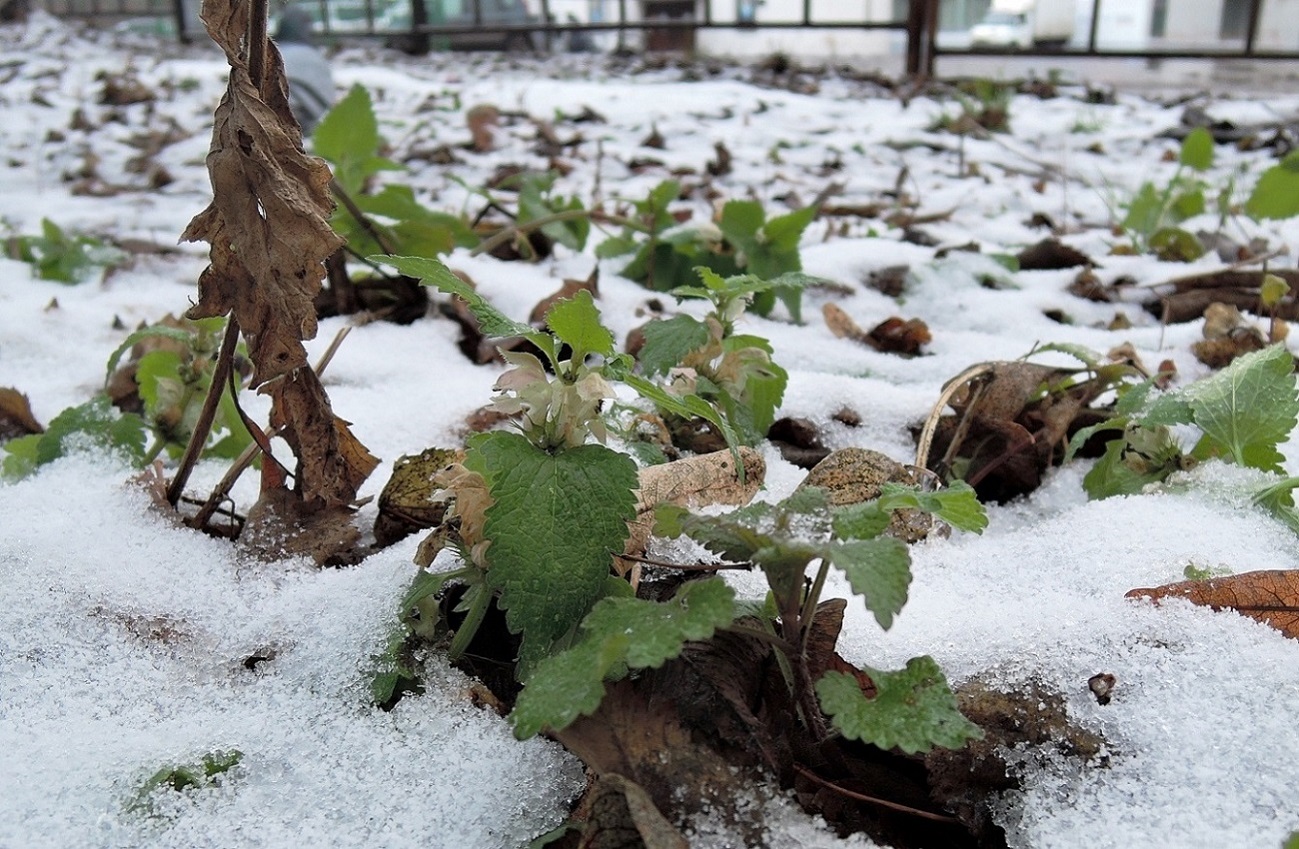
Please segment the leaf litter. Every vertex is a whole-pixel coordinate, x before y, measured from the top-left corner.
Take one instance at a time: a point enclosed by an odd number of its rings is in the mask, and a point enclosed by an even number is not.
[[[991,668],[1002,685],[1042,678],[1059,687],[1069,702],[1092,726],[1104,728],[1119,740],[1124,757],[1105,773],[1076,773],[1069,765],[1046,758],[1043,764],[1025,767],[1032,779],[999,815],[1015,845],[1075,845],[1085,835],[1094,840],[1097,828],[1122,828],[1123,839],[1164,838],[1170,833],[1188,836],[1187,845],[1203,834],[1227,842],[1270,840],[1271,831],[1236,806],[1236,796],[1283,800],[1282,787],[1293,778],[1282,769],[1263,774],[1255,765],[1271,760],[1290,740],[1284,732],[1272,735],[1266,761],[1254,760],[1265,756],[1238,729],[1208,722],[1237,708],[1244,694],[1294,686],[1282,671],[1294,667],[1289,650],[1216,619],[1206,610],[1198,616],[1183,610],[1122,612],[1126,607],[1113,601],[1136,582],[1152,584],[1180,572],[1179,559],[1229,562],[1280,568],[1288,565],[1284,554],[1289,538],[1266,520],[1225,502],[1193,496],[1185,500],[1166,494],[1112,504],[1083,504],[1076,495],[1077,477],[1070,469],[1048,477],[1028,502],[1017,502],[993,512],[997,534],[979,540],[931,541],[918,548],[913,602],[893,630],[881,636],[860,611],[848,611],[843,651],[851,660],[879,662],[882,647],[887,668],[896,668],[918,648],[935,650],[944,669],[957,677],[972,677]],[[832,424],[825,433],[832,442],[846,440],[881,448],[896,458],[909,454],[904,425],[920,420],[937,395],[939,384],[974,360],[958,343],[982,332],[989,298],[966,263],[958,259],[948,272],[946,297],[929,294],[933,281],[923,270],[909,285],[908,303],[935,333],[929,357],[914,361],[920,386],[913,390],[901,379],[901,365],[882,361],[874,352],[842,353],[843,349],[808,343],[800,336],[781,337],[781,328],[764,324],[763,331],[786,341],[777,343],[777,357],[803,373],[804,385],[792,385],[784,407],[819,422],[831,423],[851,385],[855,404],[864,413],[863,425],[851,432]],[[261,615],[259,628],[286,632],[300,645],[315,645],[334,661],[303,665],[302,648],[279,654],[269,666],[308,681],[355,681],[346,670],[353,669],[358,657],[340,655],[357,646],[356,632],[372,634],[377,649],[381,624],[409,573],[405,565],[411,554],[408,546],[391,549],[386,597],[363,611],[349,612],[350,631],[337,622],[325,629],[333,639],[310,636],[325,625],[306,613],[309,601],[320,598],[309,589],[299,616],[284,618],[273,628],[274,610]],[[97,548],[116,570],[96,575],[89,585],[122,597],[148,619],[170,612],[166,600],[183,596],[183,587],[160,583],[161,576],[149,571],[140,547],[116,534],[97,541]],[[72,458],[20,491],[36,504],[21,505],[6,497],[7,517],[32,516],[36,521],[22,523],[21,548],[50,552],[61,551],[68,541],[87,540],[86,531],[63,522],[41,523],[37,506],[49,510],[49,498],[32,499],[42,484],[68,486],[79,471],[83,488],[88,480],[121,480],[118,472],[87,474],[97,464]],[[905,256],[883,263],[885,246],[862,238],[836,247],[808,245],[803,259],[810,273],[856,280]],[[555,286],[543,277],[466,259],[462,266],[473,272],[494,302],[505,305],[512,316],[526,315],[528,306]],[[200,834],[206,817],[248,810],[258,787],[269,788],[251,769],[267,759],[253,751],[243,787],[224,791],[212,812],[201,808],[186,814],[172,835]],[[333,390],[350,399],[367,398],[365,384],[376,374],[392,373],[381,356],[358,349],[355,359],[335,372]],[[1240,760],[1217,760],[1215,780],[1210,785],[1191,768],[1198,762],[1153,731],[1172,722],[1179,740],[1204,738],[1208,747],[1236,752]],[[162,753],[141,767],[138,778],[147,778],[159,763],[187,763],[227,742],[213,739],[210,725],[207,733],[192,735],[188,742],[177,740],[177,751]],[[697,167],[715,154],[710,140],[700,145],[666,116],[655,123],[673,140],[668,151]],[[193,558],[216,575],[209,576],[192,565],[167,573],[166,581],[175,582],[175,572],[188,576],[195,588],[211,587],[214,578],[243,568],[195,542],[206,555]],[[1114,669],[1121,684],[1107,711],[1121,707],[1122,715],[1101,714],[1085,685],[1099,667]],[[1207,665],[1235,686],[1210,692],[1197,690],[1193,703],[1181,709],[1183,691]],[[174,542],[169,535],[149,539],[147,523],[138,532],[130,511],[116,511],[114,523],[169,555],[159,560],[174,561]],[[784,493],[800,478],[777,455],[765,449],[769,487]],[[349,773],[347,766],[334,772],[334,781],[351,779],[352,798],[370,798],[370,787],[394,791],[368,773]],[[175,605],[192,614],[181,618],[210,626],[218,641],[228,640],[219,617],[204,612],[198,599]],[[993,361],[1023,354],[1021,341],[1014,348],[987,335],[978,339],[986,348],[977,359]],[[429,414],[428,394],[417,389],[408,393],[417,407],[394,403],[390,421]],[[1146,802],[1145,825],[1134,823],[1118,800],[1127,798],[1130,786],[1141,786]],[[378,729],[352,751],[372,765],[373,752],[392,745],[393,739]],[[394,456],[423,448],[422,442],[381,435],[381,455]],[[168,586],[170,590],[145,603],[127,582],[117,585],[115,575],[140,579],[145,586]],[[327,578],[290,580],[298,592],[321,580],[358,589],[364,577],[341,574]],[[302,832],[302,823],[321,823],[298,811],[292,820],[274,812],[269,819],[284,832]],[[604,296],[630,311],[642,295],[606,283]],[[1285,711],[1271,712],[1260,704],[1253,707],[1254,727],[1284,726]],[[1234,823],[1216,831],[1198,826],[1197,812],[1231,810],[1234,814],[1215,821]],[[725,82],[708,90],[709,100],[735,98],[743,111],[743,89]],[[7,382],[23,385],[36,398],[38,411],[58,411],[35,394],[37,384],[20,375],[6,376]],[[445,333],[421,333],[419,338],[440,354],[454,344]],[[749,167],[742,149],[729,142],[732,176],[739,176]],[[1154,350],[1155,327],[1138,321],[1138,342],[1144,351]],[[456,388],[483,397],[482,379],[450,377]],[[560,256],[561,276],[583,278],[590,269]],[[124,703],[123,716],[141,728],[158,728],[138,710]],[[265,633],[252,634],[258,628],[246,628],[247,647],[229,654],[242,658],[251,647],[266,644]],[[859,294],[852,313],[869,316],[881,303]],[[389,86],[398,100],[414,92],[392,78],[376,75],[375,80]],[[327,801],[333,793],[326,784],[306,782],[302,788]],[[1031,316],[1012,305],[998,316],[1000,324]],[[1194,808],[1186,806],[1180,788],[1203,788]],[[65,719],[77,720],[80,701],[70,697],[63,707]],[[1038,278],[1024,278],[1024,284],[1041,298],[1050,298]],[[774,112],[808,108],[803,102],[779,99]],[[81,513],[94,513],[96,500],[79,490]],[[26,792],[19,796],[28,811],[40,811],[39,800]],[[426,706],[419,699],[406,701],[397,711],[418,712]],[[1197,373],[1187,354],[1176,353],[1183,372]],[[1198,526],[1217,526],[1221,539],[1205,539]],[[491,779],[499,783],[501,775],[520,774],[517,767],[502,766]],[[1075,314],[1099,317],[1066,300],[1062,305]],[[77,670],[78,653],[69,647],[64,661]],[[174,297],[157,302],[155,315],[174,306]],[[853,372],[872,375],[853,385],[843,379]],[[809,839],[825,845],[838,845],[823,832]],[[348,725],[321,720],[320,725],[342,733]],[[468,102],[508,102],[497,93]],[[130,676],[140,674],[133,666],[119,664],[113,668]],[[1033,587],[1035,600],[1028,602],[1019,592],[1020,587]],[[101,354],[85,372],[102,374]],[[1088,336],[1089,327],[1066,331],[1071,338]],[[251,584],[240,597],[256,608]],[[1192,337],[1173,333],[1173,340],[1188,347]],[[601,103],[601,110],[620,118],[620,110]],[[375,330],[376,339],[392,342],[387,330]],[[115,780],[110,776],[94,786],[101,792]],[[533,92],[543,114],[547,95]],[[423,821],[429,825],[441,822],[435,810]],[[81,726],[74,720],[63,732],[77,734]],[[1057,795],[1070,800],[1066,809],[1052,802]],[[229,743],[248,753],[247,742],[237,739]],[[335,739],[328,744],[336,751],[350,751]],[[1051,541],[1065,539],[1072,543],[1066,551]],[[84,299],[60,293],[65,302],[76,303]],[[317,711],[335,705],[328,698],[316,706]],[[1222,793],[1224,780],[1240,793]],[[1088,253],[1099,252],[1083,238],[1082,246]],[[1032,533],[1018,527],[1041,522]],[[699,109],[714,115],[726,115],[715,108]],[[758,121],[756,111],[743,117],[745,121]],[[23,704],[27,716],[35,716],[32,705]],[[65,778],[44,773],[56,785]],[[897,310],[876,311],[877,320]],[[1028,319],[1023,325],[1049,331]],[[932,208],[951,207],[937,198]],[[266,808],[261,805],[258,816],[266,823]],[[109,292],[104,298],[121,298],[122,292]],[[829,372],[817,361],[835,363]],[[317,752],[326,745],[321,739],[311,751]],[[996,587],[999,593],[989,596],[986,587]],[[701,89],[684,89],[686,98]],[[103,346],[106,352],[116,344],[116,339]],[[798,823],[789,822],[784,827],[798,830]],[[344,610],[342,594],[334,602]],[[565,98],[583,97],[568,90]],[[635,130],[641,139],[648,126]],[[1136,689],[1125,686],[1127,682],[1140,682]],[[427,787],[416,779],[408,786]],[[467,410],[447,400],[449,408]],[[22,617],[21,609],[5,615]],[[498,143],[509,144],[508,132]],[[771,92],[763,92],[764,99],[774,99]],[[21,550],[16,562],[25,563]]]

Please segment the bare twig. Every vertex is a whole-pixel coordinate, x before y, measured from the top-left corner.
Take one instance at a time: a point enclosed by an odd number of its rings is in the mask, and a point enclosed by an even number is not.
[[[793,768],[800,775],[819,785],[847,798],[900,812],[937,822],[950,823],[955,823],[959,822],[955,817],[922,810],[898,803],[856,792],[821,777],[801,765],[795,764]]]
[[[210,433],[221,396],[233,370],[233,359],[239,336],[239,325],[232,312],[228,320],[221,347],[218,353],[210,387],[175,476],[168,487],[167,494],[168,503],[175,508]]]
[[[366,232],[378,244],[385,254],[394,255],[394,248],[385,235],[375,226],[373,221],[360,208],[349,194],[336,179],[331,178],[330,188],[335,197]]]

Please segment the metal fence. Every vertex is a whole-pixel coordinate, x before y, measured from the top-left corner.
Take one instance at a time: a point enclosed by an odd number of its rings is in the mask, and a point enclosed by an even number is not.
[[[1193,44],[1165,38],[1143,39],[1138,46],[1107,44],[1101,29],[1104,13],[1130,0],[1077,0],[1081,12],[1090,2],[1089,29],[1084,40],[1079,33],[1065,45],[978,48],[944,43],[939,36],[940,13],[946,0],[892,0],[885,15],[873,15],[868,11],[881,3],[851,4],[859,14],[831,18],[820,13],[828,4],[811,0],[785,0],[786,10],[792,1],[796,11],[777,20],[759,0],[604,0],[599,6],[613,6],[611,19],[558,19],[566,0],[532,0],[533,14],[524,13],[522,0],[457,0],[457,14],[444,14],[444,0],[298,0],[315,18],[318,28],[328,36],[385,39],[413,52],[478,43],[545,49],[602,33],[615,33],[621,47],[627,33],[640,33],[641,49],[692,52],[697,33],[718,30],[822,30],[905,32],[904,72],[909,76],[932,76],[943,56],[1037,56],[1095,58],[1299,60],[1299,22],[1290,21],[1296,31],[1293,47],[1264,44],[1258,36],[1270,1],[1272,17],[1284,15],[1285,0],[1220,0],[1223,17],[1231,10],[1237,20],[1230,39],[1218,34]],[[152,16],[170,20],[183,41],[199,35],[198,0],[38,0],[53,14],[107,21]],[[1193,15],[1202,0],[1153,0],[1154,14],[1168,15],[1169,8],[1188,8]],[[471,36],[496,35],[495,41],[474,41]],[[832,5],[839,11],[850,4],[841,2]]]

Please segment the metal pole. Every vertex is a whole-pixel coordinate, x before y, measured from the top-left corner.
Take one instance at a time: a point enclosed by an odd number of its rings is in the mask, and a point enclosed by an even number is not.
[[[811,22],[811,0],[804,0],[803,5],[803,24],[806,26],[810,26]]]
[[[919,77],[921,70],[922,44],[924,28],[923,20],[925,0],[909,0],[906,24],[907,39],[906,52],[906,75],[911,78]]]
[[[1095,52],[1098,33],[1101,0],[1093,0],[1088,40],[1088,52]]]
[[[927,0],[925,16],[924,78],[928,79],[933,77],[935,73],[937,46],[936,34],[938,29],[939,17],[939,0]]]
[[[184,0],[173,0],[173,12],[177,27],[178,40],[182,44],[191,44],[193,39],[188,31],[184,5]]]
[[[556,23],[552,17],[549,6],[549,0],[541,0],[542,23],[549,27],[551,24]],[[551,53],[553,48],[552,39],[554,33],[548,27],[544,32],[544,50],[547,54]],[[529,35],[529,44],[533,43],[530,33]]]
[[[1262,0],[1251,0],[1248,21],[1244,54],[1250,57],[1254,52],[1255,45],[1260,17]]]

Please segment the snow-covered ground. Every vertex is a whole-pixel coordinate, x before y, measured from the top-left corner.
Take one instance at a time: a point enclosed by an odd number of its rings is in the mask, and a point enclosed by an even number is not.
[[[580,764],[552,742],[515,742],[504,720],[471,705],[464,676],[436,666],[426,694],[385,713],[370,705],[366,678],[396,623],[397,602],[413,575],[414,537],[350,569],[321,571],[297,561],[265,565],[158,517],[124,465],[101,454],[73,454],[0,493],[0,847],[143,846],[517,846],[557,824],[582,781]],[[1036,679],[1064,694],[1074,720],[1108,739],[1108,769],[1050,757],[1026,759],[1025,790],[1002,801],[999,817],[1015,847],[1278,847],[1299,821],[1299,644],[1242,616],[1174,603],[1154,607],[1124,599],[1127,589],[1179,580],[1188,564],[1236,571],[1295,568],[1295,534],[1247,503],[1252,474],[1210,463],[1184,491],[1087,502],[1081,464],[1055,472],[1031,498],[991,509],[989,530],[916,545],[910,603],[884,634],[866,610],[851,604],[841,649],[849,661],[894,669],[916,654],[931,653],[956,682],[981,674],[1006,685]],[[697,76],[672,68],[616,75],[598,60],[407,59],[355,50],[335,57],[337,83],[369,87],[394,153],[468,141],[463,112],[478,103],[557,122],[560,137],[584,136],[560,158],[576,167],[558,184],[565,195],[638,198],[676,167],[701,171],[723,141],[735,170],[713,182],[726,198],[756,197],[775,210],[791,192],[807,203],[831,182],[843,184],[836,203],[877,202],[898,183],[927,212],[953,213],[925,227],[942,246],[978,241],[984,253],[1013,252],[1044,237],[1028,220],[1040,212],[1070,230],[1067,242],[1104,261],[1099,276],[1155,283],[1189,271],[1145,257],[1108,257],[1115,206],[1147,178],[1167,179],[1176,143],[1153,138],[1178,123],[1184,106],[1119,93],[1115,104],[1085,104],[1071,85],[1057,99],[1014,98],[1011,134],[984,141],[927,131],[956,101],[882,97],[867,83],[828,78],[811,94],[752,84],[742,69]],[[1135,304],[1096,304],[1066,293],[1073,271],[1020,272],[999,289],[979,282],[1002,268],[984,255],[917,247],[880,220],[851,221],[844,233],[815,221],[802,243],[805,269],[848,288],[808,293],[804,324],[748,317],[744,330],[770,338],[791,382],[780,412],[818,421],[831,447],[864,446],[907,462],[915,451],[907,428],[924,419],[945,381],[976,362],[1020,357],[1038,342],[1071,342],[1102,351],[1129,341],[1148,364],[1173,359],[1184,382],[1208,373],[1189,353],[1200,323],[1163,327]],[[30,27],[0,29],[0,218],[6,233],[36,233],[43,216],[71,231],[171,244],[209,198],[203,156],[226,69],[215,52],[115,42],[36,18]],[[0,258],[0,384],[25,392],[43,423],[100,388],[106,360],[132,327],[187,308],[205,257],[192,244],[73,287],[36,279],[26,263]],[[396,457],[460,440],[464,416],[488,400],[497,369],[470,365],[456,349],[456,326],[433,318],[404,327],[372,322],[352,331],[325,375],[334,408],[383,462],[361,494],[377,495]],[[456,253],[448,259],[502,309],[520,319],[563,278],[588,276],[598,235],[587,249],[531,266]],[[819,311],[831,299],[867,328],[893,314],[924,319],[934,335],[924,357],[903,360],[832,336]],[[151,818],[130,807],[139,786],[160,768],[235,748],[244,760],[215,788],[174,796]],[[87,198],[69,191],[91,155],[104,182],[144,186],[144,176],[126,172],[130,136],[175,125],[178,138],[155,157],[174,179],[161,189]],[[535,125],[513,119],[490,154],[456,150],[464,184],[479,185],[501,164],[547,165],[531,151]],[[621,340],[650,294],[619,276],[620,260],[601,261],[601,313]],[[1250,124],[1295,116],[1299,97],[1217,98],[1201,101],[1214,118]],[[477,210],[477,200],[439,169],[417,164],[404,179],[437,208]],[[769,846],[868,846],[861,837],[843,841],[788,807]],[[131,70],[159,95],[151,105],[100,106],[98,73]],[[1264,170],[1270,155],[1220,146],[1211,182]],[[900,303],[862,285],[872,270],[909,263],[914,275]],[[786,496],[803,475],[768,446],[766,500]],[[1299,222],[1263,225],[1239,218],[1229,231],[1299,247]],[[1086,681],[1100,671],[1118,678],[1113,703],[1098,706]],[[225,468],[202,464],[190,488],[205,492]],[[317,355],[347,321],[328,319],[310,348]],[[830,419],[845,404],[862,415],[855,429]],[[664,166],[633,174],[627,161],[651,155]],[[605,123],[563,123],[589,105]],[[251,479],[235,490],[245,508],[255,492]],[[656,127],[667,149],[639,146]],[[1107,330],[1117,312],[1132,326]],[[78,108],[92,130],[72,126]]]

